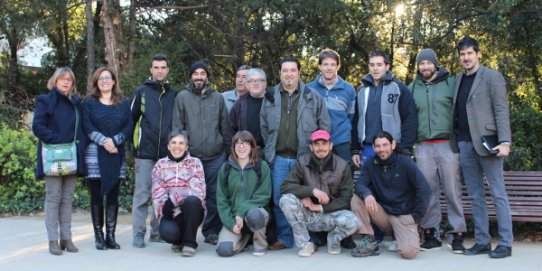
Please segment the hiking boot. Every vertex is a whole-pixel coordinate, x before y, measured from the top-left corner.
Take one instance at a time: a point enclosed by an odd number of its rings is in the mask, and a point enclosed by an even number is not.
[[[217,245],[218,241],[218,235],[216,234],[210,234],[205,237],[204,242],[212,245]]]
[[[452,245],[451,245],[453,253],[458,254],[462,254],[465,249],[466,249],[463,244],[464,237],[462,233],[454,233],[454,237],[452,241]]]
[[[424,229],[424,240],[420,246],[421,251],[426,251],[436,249],[440,249],[442,245],[441,241],[436,238],[436,230],[433,228],[429,229]]]
[[[166,243],[160,236],[159,234],[151,234],[149,238],[149,242],[155,242]]]
[[[172,244],[171,248],[172,252],[177,253],[181,252],[182,246],[183,245],[180,245]]]
[[[145,246],[144,239],[145,233],[136,233],[133,238],[133,244],[132,242],[133,247],[138,248],[144,248]]]
[[[298,256],[303,257],[308,257],[312,255],[316,250],[316,245],[310,242],[307,242],[298,252]]]
[[[379,255],[379,251],[378,242],[376,241],[372,238],[368,236],[366,236],[361,239],[359,246],[351,250],[351,255],[354,257],[360,257],[375,256]]]
[[[352,238],[352,236],[349,236],[341,240],[341,247],[345,248],[346,249],[352,249],[356,247],[356,245]]]

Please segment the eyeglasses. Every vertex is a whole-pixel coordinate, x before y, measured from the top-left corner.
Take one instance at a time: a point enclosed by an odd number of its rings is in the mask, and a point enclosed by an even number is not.
[[[258,83],[263,83],[267,81],[264,79],[254,79],[256,80],[250,79],[252,80],[247,80],[247,83],[251,84]]]
[[[56,80],[60,81],[71,82],[73,82],[73,79],[69,78],[59,78]]]
[[[99,76],[98,81],[108,81],[112,80],[112,77],[100,77]]]
[[[235,144],[236,147],[241,147],[239,146],[248,147],[250,146],[250,142],[242,141],[237,141]]]

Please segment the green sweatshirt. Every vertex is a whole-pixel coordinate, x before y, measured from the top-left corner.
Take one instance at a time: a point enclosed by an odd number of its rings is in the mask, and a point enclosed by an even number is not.
[[[226,163],[230,164],[229,172],[227,181],[225,181],[225,164],[220,168],[217,179],[217,207],[219,215],[224,226],[232,232],[235,222],[235,218],[238,214],[243,219],[251,208],[268,208],[271,196],[271,184],[270,169],[268,165],[265,161],[261,161],[261,180],[258,180],[258,175],[254,167],[249,164],[243,169],[231,158]]]

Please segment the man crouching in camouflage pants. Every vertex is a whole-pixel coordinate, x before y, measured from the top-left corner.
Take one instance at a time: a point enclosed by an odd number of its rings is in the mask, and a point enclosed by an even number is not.
[[[340,254],[341,250],[340,241],[356,232],[361,223],[354,213],[350,211],[350,201],[352,197],[352,176],[349,163],[332,153],[333,145],[330,141],[330,134],[323,130],[317,130],[311,135],[310,144],[311,153],[299,157],[297,164],[284,181],[281,187],[282,196],[280,200],[280,206],[292,229],[296,246],[300,248],[298,255],[302,257],[312,256],[316,249],[316,244],[310,241],[309,231],[316,232],[328,231],[327,239],[328,253],[333,254]]]

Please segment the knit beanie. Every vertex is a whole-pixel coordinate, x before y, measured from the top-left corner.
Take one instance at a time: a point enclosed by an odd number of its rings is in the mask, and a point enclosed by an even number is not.
[[[209,74],[208,66],[203,62],[201,61],[195,61],[190,67],[190,75],[191,75],[198,69],[204,69],[208,76]]]
[[[417,57],[416,62],[418,65],[421,61],[426,60],[427,60],[431,62],[436,66],[440,65],[439,64],[436,54],[432,49],[427,48],[420,51]]]

